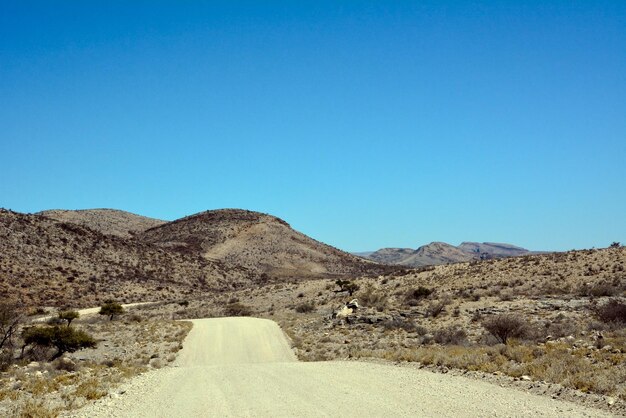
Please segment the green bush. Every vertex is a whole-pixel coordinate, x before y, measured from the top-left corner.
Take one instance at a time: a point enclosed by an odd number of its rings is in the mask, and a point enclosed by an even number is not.
[[[59,312],[58,317],[60,320],[67,321],[67,324],[68,328],[70,326],[72,321],[75,319],[79,318],[80,315],[78,311],[68,310],[66,311]]]
[[[83,348],[95,347],[96,341],[88,334],[81,330],[76,330],[70,327],[48,326],[39,326],[26,329],[23,333],[24,346],[33,345],[44,347],[55,347],[57,351],[50,360],[54,360],[67,352],[73,352]]]
[[[101,307],[99,313],[101,315],[109,316],[109,319],[112,320],[117,315],[121,315],[124,311],[122,305],[118,303],[109,301],[104,303]]]

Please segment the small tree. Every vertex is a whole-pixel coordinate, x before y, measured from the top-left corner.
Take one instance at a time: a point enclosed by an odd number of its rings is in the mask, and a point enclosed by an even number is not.
[[[121,304],[114,302],[109,301],[104,303],[101,307],[99,313],[101,315],[105,315],[110,317],[108,318],[112,321],[115,316],[124,313],[124,310]]]
[[[610,248],[620,248],[621,246],[620,242],[613,242],[610,246]]]
[[[68,311],[63,311],[59,312],[58,317],[60,320],[67,321],[67,326],[69,327],[74,319],[76,319],[80,316],[79,312],[72,310],[66,310]]]
[[[93,337],[81,330],[76,330],[70,327],[48,326],[27,328],[23,333],[24,347],[31,345],[35,345],[45,347],[54,347],[58,351],[51,357],[50,361],[54,360],[67,352],[73,352],[83,348],[95,347],[96,343]]]

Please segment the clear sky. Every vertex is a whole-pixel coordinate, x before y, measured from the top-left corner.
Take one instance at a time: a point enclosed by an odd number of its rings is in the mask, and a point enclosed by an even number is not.
[[[349,251],[371,250],[386,246],[415,247],[433,241],[485,241],[508,242],[537,250],[607,247],[612,241],[626,241],[626,1],[375,1],[54,1],[0,0],[0,206],[25,213],[46,209],[111,207],[169,220],[209,209],[234,207],[267,212],[283,218],[295,228],[319,240]]]

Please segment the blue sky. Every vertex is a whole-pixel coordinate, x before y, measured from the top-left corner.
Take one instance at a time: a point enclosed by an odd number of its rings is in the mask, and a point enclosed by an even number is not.
[[[423,2],[347,1],[170,1],[45,1],[0,1],[0,206],[23,212],[55,208],[113,207],[168,220],[209,209],[235,207],[267,212],[285,219],[296,229],[344,250],[359,251],[389,246],[416,247],[431,241],[504,241],[542,251],[609,246],[612,241],[626,241],[626,1]]]

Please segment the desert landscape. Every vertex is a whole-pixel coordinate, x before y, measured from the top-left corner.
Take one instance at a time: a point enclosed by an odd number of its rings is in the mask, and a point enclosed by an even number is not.
[[[185,338],[200,318],[256,317],[273,321],[283,329],[292,358],[308,363],[364,368],[345,373],[365,374],[385,365],[399,365],[408,373],[426,372],[470,379],[487,388],[511,390],[501,396],[524,393],[572,405],[571,415],[583,414],[583,409],[618,415],[626,413],[626,249],[617,242],[603,249],[493,257],[413,268],[372,262],[329,247],[289,228],[287,223],[270,215],[238,210],[209,211],[172,222],[145,222],[145,218],[120,211],[50,211],[29,215],[3,210],[0,214],[0,275],[3,300],[1,320],[3,338],[0,407],[5,416],[55,416],[68,414],[90,416],[116,410],[116,403],[133,394],[134,377],[177,367],[177,354],[187,344]],[[67,328],[90,337],[86,343],[76,336],[66,346],[33,334],[33,330]],[[506,415],[534,415],[534,409],[501,411]],[[282,411],[286,415],[305,412],[305,408]],[[254,337],[247,337],[243,344],[255,347]],[[228,403],[223,412],[237,415]],[[416,413],[410,402],[404,414]],[[84,408],[97,408],[92,412],[79,412]]]
[[[0,418],[409,417],[626,417],[626,61],[626,0],[581,1],[334,1],[39,1],[0,1]]]

